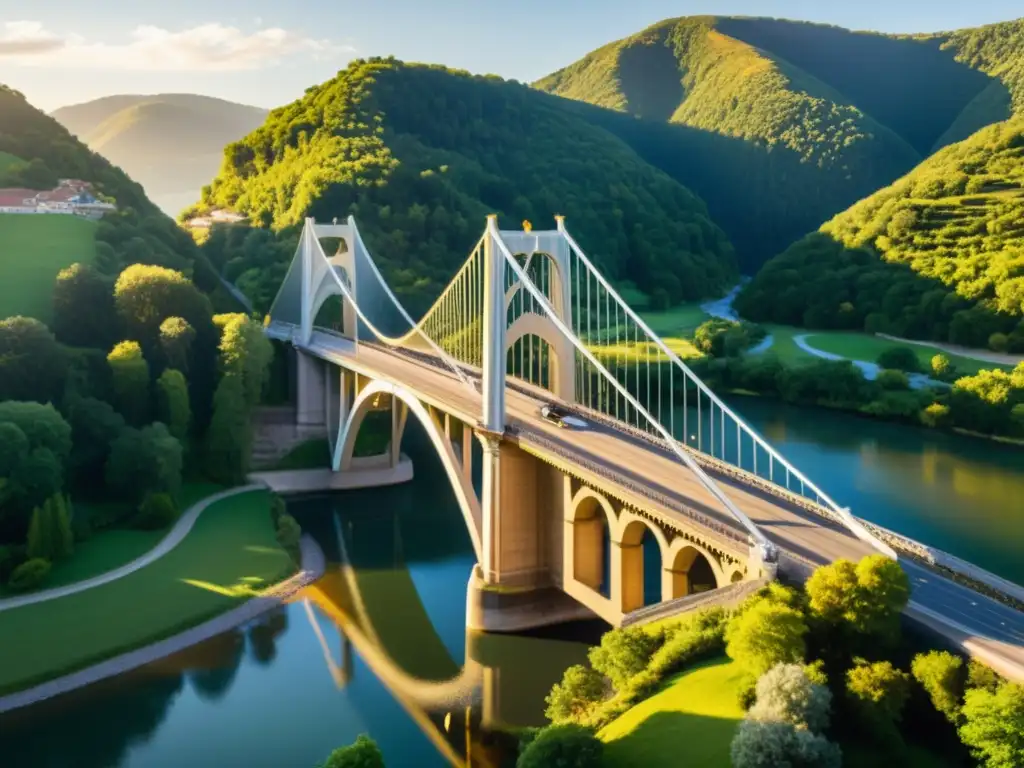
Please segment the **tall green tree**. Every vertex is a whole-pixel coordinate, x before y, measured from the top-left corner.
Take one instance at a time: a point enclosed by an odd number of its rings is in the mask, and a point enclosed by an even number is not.
[[[148,495],[165,493],[175,498],[181,486],[183,455],[181,443],[170,433],[165,425],[158,422],[139,429],[127,427],[112,444],[105,470],[106,482],[111,491],[121,498],[136,504]]]
[[[27,553],[29,558],[41,558],[54,562],[69,557],[74,551],[74,540],[71,527],[70,508],[69,500],[59,493],[47,499],[42,505],[34,510],[30,522],[27,540]]]
[[[969,747],[984,768],[1016,768],[1024,764],[1024,685],[1003,681],[994,692],[985,688],[976,688],[966,692],[963,710],[964,723],[959,730],[962,741]]]
[[[245,404],[245,389],[240,375],[225,375],[221,380],[214,395],[213,414],[206,438],[206,469],[211,478],[224,483],[235,483],[243,479],[251,456],[252,431],[250,416]]]
[[[92,265],[76,263],[58,273],[52,294],[53,310],[53,329],[57,339],[68,345],[88,347],[107,348],[116,341],[118,334],[118,324],[113,301],[113,283],[111,279],[101,274]]]
[[[726,652],[754,677],[759,677],[777,664],[802,662],[806,653],[805,636],[808,630],[803,614],[793,607],[765,599],[755,599],[750,606],[729,621],[726,631]]]
[[[184,373],[188,373],[192,345],[196,335],[195,329],[184,319],[180,317],[169,317],[162,322],[159,329],[160,344],[169,367],[174,368]]]
[[[151,350],[159,340],[160,327],[167,318],[180,317],[194,328],[209,325],[212,311],[209,299],[183,274],[174,270],[148,264],[134,264],[125,269],[118,277],[114,287],[114,302],[128,338],[137,339]]]
[[[880,555],[873,555],[864,558],[857,563],[842,559],[816,569],[808,580],[806,587],[811,613],[834,625],[842,625],[861,635],[891,641],[899,636],[900,616],[910,596],[909,580],[897,562]]]
[[[180,371],[168,367],[157,380],[158,400],[158,419],[167,425],[171,434],[184,443],[188,435],[191,417],[188,386],[185,377]]]
[[[141,346],[135,341],[123,341],[114,346],[107,358],[111,369],[113,386],[119,409],[129,423],[139,426],[145,423],[150,415],[150,375],[149,366],[143,355]]]
[[[48,328],[38,320],[24,317],[11,317],[0,321],[0,400],[16,400],[45,402],[59,402],[68,372],[68,358]]]

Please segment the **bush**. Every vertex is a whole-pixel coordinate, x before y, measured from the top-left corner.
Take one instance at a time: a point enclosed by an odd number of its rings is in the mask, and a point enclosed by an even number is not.
[[[363,733],[357,737],[355,742],[351,745],[335,749],[320,768],[385,768],[383,756],[375,741]]]
[[[823,737],[804,729],[799,729],[788,723],[744,720],[740,725],[732,742],[730,753],[732,768],[779,768],[784,765],[793,768],[840,768],[842,761],[840,748]]]
[[[566,670],[560,683],[555,684],[545,700],[547,707],[544,715],[553,722],[561,723],[575,720],[585,714],[593,704],[602,699],[605,693],[605,680],[601,674],[584,665],[573,665]]]
[[[958,656],[942,650],[919,654],[912,660],[911,673],[927,692],[935,708],[949,720],[955,723],[959,720],[960,701],[964,688],[963,660]]]
[[[847,692],[850,698],[862,715],[866,723],[873,728],[878,736],[885,740],[895,741],[901,738],[896,727],[901,718],[903,709],[910,694],[910,675],[897,669],[888,661],[869,664],[861,662],[847,672]]]
[[[301,552],[299,544],[302,533],[301,527],[293,517],[287,514],[281,514],[276,527],[276,538],[278,542],[297,565],[301,565]]]
[[[592,667],[610,679],[616,690],[624,688],[631,678],[646,669],[659,643],[657,638],[637,627],[610,630],[602,636],[600,646],[590,649],[588,656]]]
[[[762,597],[755,597],[751,605],[731,620],[726,630],[726,653],[757,678],[779,663],[794,663],[802,661],[806,651],[804,636],[808,630],[803,614],[794,608]]]
[[[920,412],[919,419],[923,425],[933,428],[940,428],[948,425],[950,421],[950,410],[949,406],[939,403],[932,403]]]
[[[134,527],[143,530],[159,530],[171,526],[178,518],[179,512],[173,500],[168,494],[157,493],[147,495],[139,507],[138,512],[132,522]]]
[[[659,680],[697,661],[720,653],[724,646],[724,612],[717,608],[700,612],[693,617],[680,623],[672,632],[668,633],[663,645],[652,655],[647,669]]]
[[[961,739],[985,768],[1016,768],[1024,764],[1024,685],[1004,682],[993,692],[983,688],[974,689],[966,692],[963,709],[964,723],[959,730]]]
[[[34,558],[26,561],[12,571],[7,587],[16,592],[28,591],[42,585],[48,576],[51,569],[51,562],[42,558]]]
[[[882,369],[875,380],[883,390],[890,391],[904,391],[910,389],[910,384],[907,375],[903,371],[894,369]]]
[[[516,768],[600,768],[604,744],[589,730],[580,726],[570,724],[551,726],[540,731],[523,751],[516,762]]]
[[[750,719],[768,722],[786,722],[798,727],[805,727],[814,732],[822,732],[829,724],[832,693],[825,687],[811,682],[802,666],[795,664],[778,664],[761,676],[756,685],[756,702],[747,715]]]
[[[30,559],[42,559],[54,561],[68,557],[73,553],[74,539],[71,527],[67,500],[59,493],[47,499],[41,507],[37,507],[33,512],[30,523],[27,540],[27,554]]]
[[[279,521],[282,515],[286,514],[287,510],[287,506],[285,500],[277,493],[271,492],[270,497],[270,511],[272,523],[276,529]]]
[[[941,353],[933,356],[930,361],[932,377],[944,381],[949,381],[956,377],[956,369],[949,357]]]
[[[876,361],[879,366],[884,369],[889,369],[907,372],[921,372],[921,366],[916,353],[908,347],[901,346],[888,349],[882,352],[878,357]]]

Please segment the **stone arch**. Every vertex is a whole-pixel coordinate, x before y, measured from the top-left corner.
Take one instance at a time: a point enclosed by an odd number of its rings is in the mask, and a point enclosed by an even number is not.
[[[353,401],[345,424],[341,426],[332,460],[333,471],[345,470],[351,466],[355,440],[361,425],[372,404],[372,397],[382,393],[389,394],[395,402],[402,402],[411,414],[419,420],[442,461],[447,476],[455,494],[470,534],[478,562],[482,560],[482,548],[479,522],[482,518],[480,503],[470,481],[463,472],[461,463],[456,456],[452,445],[445,435],[444,428],[412,392],[398,385],[380,380],[372,380],[360,391]]]
[[[664,570],[665,564],[669,562],[669,543],[663,531],[653,521],[631,512],[625,511],[620,518],[616,542],[620,551],[621,609],[624,614],[645,606],[645,577],[643,541],[645,534],[651,532],[658,546],[660,561],[659,573]],[[664,599],[663,586],[660,582],[657,586],[660,599]]]
[[[610,594],[611,584],[604,584],[604,566],[606,555],[606,548],[610,547],[617,527],[615,512],[606,498],[589,488],[581,487],[571,501],[573,552],[571,577],[601,595],[606,591]]]
[[[680,537],[673,541],[669,549],[669,555],[664,564],[666,580],[665,588],[667,592],[664,599],[672,599],[692,594],[696,591],[706,591],[703,587],[717,588],[724,586],[728,583],[719,560],[710,550],[696,542]]]
[[[520,340],[531,336],[536,337],[547,344],[548,352],[548,379],[549,387],[556,396],[569,402],[574,401],[575,387],[575,351],[571,343],[558,330],[554,323],[547,317],[534,313],[526,313],[517,318],[509,327],[506,333],[506,353]]]

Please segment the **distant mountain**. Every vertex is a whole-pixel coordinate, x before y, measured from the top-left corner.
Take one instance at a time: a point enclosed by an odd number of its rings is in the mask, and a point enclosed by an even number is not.
[[[267,110],[203,96],[184,94],[161,94],[152,96],[130,95],[112,96],[56,110],[51,115],[92,149],[120,167],[142,184],[148,194],[164,211],[173,216],[198,198],[202,187],[218,170],[225,146],[251,132],[266,119]]]
[[[903,178],[848,209],[768,262],[737,298],[737,309],[752,319],[823,328],[845,328],[944,341],[975,347],[989,346],[998,351],[1024,352],[1024,121],[1023,117],[986,127],[964,141],[942,149]]]
[[[742,266],[750,271],[837,212],[902,175],[935,150],[1024,108],[1024,65],[1022,21],[940,35],[897,37],[800,22],[755,18],[691,17],[668,20],[601,48],[534,84],[538,89],[604,109],[581,109],[582,116],[618,134],[643,157],[698,193],[737,246]]]
[[[564,101],[516,83],[429,66],[376,59],[355,62],[323,85],[309,88],[300,100],[273,111],[260,129],[226,148],[224,166],[195,212],[211,207],[234,208],[265,228],[282,229],[297,226],[306,215],[323,219],[354,214],[391,284],[420,309],[437,295],[468,255],[483,228],[486,213],[498,213],[506,227],[530,219],[539,227],[551,227],[554,214],[565,214],[571,231],[613,280],[632,282],[662,305],[708,295],[724,288],[737,275],[732,248],[699,199],[673,179],[649,165],[620,140],[583,119]],[[237,274],[239,284],[253,286],[258,274]],[[252,260],[252,270],[265,269]]]

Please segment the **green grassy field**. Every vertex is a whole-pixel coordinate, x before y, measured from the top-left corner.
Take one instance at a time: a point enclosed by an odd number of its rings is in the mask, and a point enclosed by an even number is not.
[[[972,375],[983,369],[991,369],[999,367],[1009,369],[1009,367],[951,354],[934,347],[928,347],[916,344],[906,344],[879,337],[856,333],[812,333],[807,338],[807,343],[817,349],[853,359],[876,362],[880,354],[887,350],[899,347],[906,347],[914,352],[925,372],[930,371],[932,357],[937,354],[945,354],[956,367],[958,372],[967,375]]]
[[[194,528],[176,548],[150,565],[117,581],[74,595],[0,612],[0,637],[4,637],[4,652],[0,660],[0,693],[21,689],[177,633],[242,603],[256,590],[272,583],[295,570],[288,557],[276,542],[269,514],[269,495],[263,491],[252,491],[216,502],[200,516]]]
[[[652,311],[639,313],[644,321],[655,333],[661,336],[679,336],[690,337],[698,326],[710,317],[695,303],[687,303],[668,310],[656,312]]]
[[[76,262],[90,263],[95,257],[94,233],[97,223],[76,216],[0,214],[0,317],[25,315],[49,322],[51,315],[51,298],[54,281],[60,270]]]
[[[744,675],[738,665],[728,659],[721,658],[697,666],[670,679],[663,690],[632,708],[599,732],[598,737],[606,743],[604,765],[610,768],[641,765],[647,768],[676,768],[685,755],[685,765],[695,768],[723,768],[730,763],[729,750],[735,729],[744,714],[738,702],[738,692]]]

